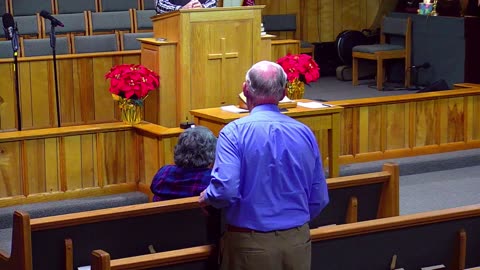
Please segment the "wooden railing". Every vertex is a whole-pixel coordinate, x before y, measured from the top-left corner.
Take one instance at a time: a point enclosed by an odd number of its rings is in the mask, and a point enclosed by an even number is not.
[[[109,86],[103,75],[114,65],[128,63],[140,63],[140,51],[126,51],[124,52],[116,52],[85,54],[59,55],[57,59],[57,66],[60,113],[61,126],[68,126],[117,121],[119,117],[118,110],[108,90]],[[51,56],[19,58],[19,87],[22,122],[22,130],[55,127],[57,126],[56,96],[53,72],[53,62]],[[0,64],[0,73],[7,74],[0,82],[0,95],[5,102],[0,113],[0,130],[5,131],[17,130],[16,119],[17,112],[14,81],[13,65],[12,60],[1,59]]]
[[[22,203],[27,203],[90,196],[95,196],[136,190],[140,190],[150,195],[149,186],[151,180],[156,172],[162,165],[173,162],[173,149],[179,134],[183,131],[179,128],[167,128],[152,124],[144,123],[134,126],[118,122],[111,123],[64,127],[0,133],[0,207]]]
[[[341,127],[340,160],[341,164],[436,153],[476,148],[480,147],[480,87],[435,92],[411,94],[388,97],[370,98],[327,102],[330,104],[342,106],[344,110],[341,117]]]

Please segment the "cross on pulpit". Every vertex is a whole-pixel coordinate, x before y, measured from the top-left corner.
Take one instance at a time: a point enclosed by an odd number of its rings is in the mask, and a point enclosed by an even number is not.
[[[220,84],[221,86],[221,90],[223,90],[223,85],[224,83],[227,79],[227,73],[225,67],[223,66],[227,59],[236,58],[238,58],[238,52],[226,52],[226,38],[222,37],[221,40],[221,53],[212,53],[208,54],[208,60],[216,60],[220,59],[220,70],[222,71]]]

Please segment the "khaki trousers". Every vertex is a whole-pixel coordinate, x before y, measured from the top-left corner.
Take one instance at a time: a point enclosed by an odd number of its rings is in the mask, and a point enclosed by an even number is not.
[[[274,231],[266,233],[254,232],[226,232],[223,236],[220,250],[221,254],[221,270],[310,270],[311,260],[311,245],[309,228],[308,223],[303,226],[281,231]]]

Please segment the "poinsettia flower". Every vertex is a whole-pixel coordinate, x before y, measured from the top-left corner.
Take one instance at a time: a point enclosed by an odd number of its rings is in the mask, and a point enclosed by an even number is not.
[[[309,55],[303,54],[293,55],[289,53],[285,56],[278,59],[277,62],[284,70],[287,75],[287,80],[291,83],[296,79],[308,84],[308,83],[316,81],[320,77],[319,68],[315,61]]]
[[[142,65],[128,64],[121,64],[113,67],[105,74],[105,78],[110,80],[110,86],[109,90],[113,95],[130,100],[139,100],[138,104],[142,104],[144,99],[150,91],[156,90],[159,86],[159,78],[158,74]]]

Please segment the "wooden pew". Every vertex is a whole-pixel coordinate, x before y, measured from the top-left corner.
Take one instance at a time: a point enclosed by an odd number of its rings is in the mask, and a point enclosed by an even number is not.
[[[129,257],[148,253],[148,245],[153,244],[156,251],[171,250],[213,243],[220,233],[220,221],[205,218],[197,202],[197,197],[189,198],[85,212],[41,218],[31,219],[25,214],[17,212],[14,217],[12,252],[10,257],[0,254],[0,269],[11,270],[26,266],[42,269],[48,265],[48,269],[68,269],[89,264],[89,253],[96,249],[102,249],[110,253],[113,258]],[[327,179],[331,201],[329,205],[321,215],[312,221],[313,226],[328,224],[338,224],[398,215],[398,165],[389,163],[384,165],[384,171],[360,175]],[[52,261],[48,258],[59,258]],[[6,268],[1,268],[3,262]]]
[[[15,212],[12,236],[12,246],[11,255],[0,252],[0,269],[23,269],[27,270],[36,269],[75,269],[80,266],[89,264],[88,254],[93,250],[99,248],[109,251],[115,258],[139,255],[148,253],[150,244],[157,252],[213,243],[218,239],[220,231],[220,217],[218,211],[213,211],[208,217],[198,205],[198,197],[188,198],[91,211],[34,219],[30,219],[27,213]]]
[[[467,268],[478,269],[480,262],[480,204],[388,218],[335,226],[326,226],[311,230],[312,246],[312,270],[322,269],[339,270],[369,269],[373,270],[388,269],[419,269],[423,267],[438,265],[444,265],[446,269],[462,270]],[[213,246],[200,246],[191,248],[112,260],[104,250],[96,250],[92,252],[91,259],[92,270],[144,269],[171,270],[212,270],[216,269],[207,264],[213,253]]]
[[[381,172],[377,172],[350,176],[331,178],[327,179],[330,201],[326,208],[315,218],[310,223],[310,228],[315,228],[321,226],[335,224],[341,224],[387,217],[395,216],[399,215],[399,169],[397,164],[391,163],[385,163]]]

